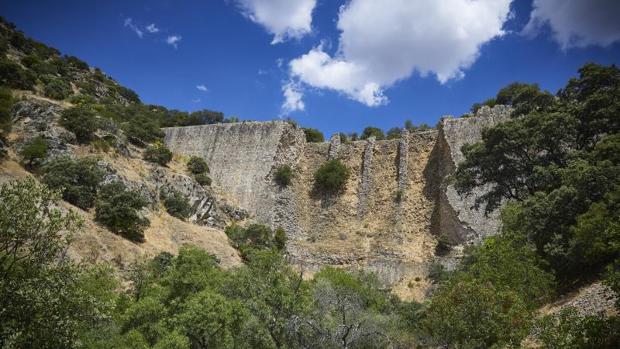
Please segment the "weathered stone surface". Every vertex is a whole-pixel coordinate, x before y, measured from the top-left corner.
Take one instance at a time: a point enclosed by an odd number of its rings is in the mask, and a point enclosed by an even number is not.
[[[368,208],[367,203],[368,196],[369,196],[372,184],[372,165],[374,146],[376,141],[374,135],[367,140],[364,152],[362,166],[361,180],[359,184],[358,197],[358,216],[363,217],[366,213]]]
[[[329,151],[328,155],[329,159],[333,159],[337,157],[339,148],[341,143],[340,135],[341,134],[337,133],[331,136],[329,143]]]

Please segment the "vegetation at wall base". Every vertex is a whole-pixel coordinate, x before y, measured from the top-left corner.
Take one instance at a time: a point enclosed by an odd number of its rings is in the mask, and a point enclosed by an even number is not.
[[[195,175],[200,174],[209,173],[209,168],[206,162],[203,158],[196,156],[191,156],[187,163],[187,167],[189,172]]]
[[[162,166],[166,166],[172,159],[172,152],[168,149],[161,143],[157,143],[147,147],[144,152],[144,160],[161,165]]]

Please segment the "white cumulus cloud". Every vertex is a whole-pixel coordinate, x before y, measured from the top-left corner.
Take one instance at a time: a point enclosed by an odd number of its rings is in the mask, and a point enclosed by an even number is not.
[[[534,0],[530,20],[524,29],[525,34],[536,35],[541,28],[548,24],[552,32],[554,40],[564,49],[596,45],[606,47],[620,40],[620,0]]]
[[[388,103],[383,91],[396,82],[412,75],[414,71],[422,75],[434,74],[441,83],[464,76],[464,71],[474,63],[483,44],[504,34],[503,25],[509,17],[511,0],[415,0],[352,0],[346,5],[341,7],[337,24],[340,33],[338,50],[335,55],[327,54],[321,45],[293,60],[289,64],[291,78],[316,88],[335,90],[370,107]]]
[[[201,85],[197,85],[196,88],[201,91],[206,92],[208,92],[208,88],[203,84],[199,84]]]
[[[303,95],[300,85],[290,81],[283,85],[282,89],[285,99],[281,107],[282,114],[288,114],[295,111],[302,111],[305,109],[305,105],[303,101]]]
[[[254,22],[261,25],[270,33],[274,35],[272,44],[280,43],[290,38],[299,38],[311,32],[312,13],[316,5],[316,0],[236,0],[243,14]]]
[[[174,48],[178,48],[177,47],[178,42],[182,40],[182,37],[177,35],[171,35],[166,38],[166,43],[174,47]]]

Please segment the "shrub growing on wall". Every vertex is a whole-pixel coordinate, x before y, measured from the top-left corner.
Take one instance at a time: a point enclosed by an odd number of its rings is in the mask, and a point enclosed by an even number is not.
[[[314,173],[315,187],[317,190],[328,193],[335,193],[343,190],[350,175],[350,169],[338,159],[334,159],[326,162]]]
[[[144,160],[155,163],[164,166],[172,160],[172,152],[160,143],[155,144],[155,145],[147,147],[144,153]]]
[[[137,192],[128,190],[124,184],[119,181],[104,185],[100,190],[99,195],[95,205],[95,220],[107,227],[113,232],[133,241],[140,242],[144,241],[144,236],[143,232],[150,224],[149,220],[140,215],[139,211],[147,206],[147,201]]]
[[[277,168],[275,173],[274,178],[277,183],[282,186],[288,186],[291,182],[294,175],[293,174],[292,168],[288,165],[282,165]]]
[[[212,182],[211,178],[207,175],[205,173],[195,174],[194,178],[200,185],[205,186],[210,186]]]
[[[189,160],[187,164],[187,167],[189,171],[193,174],[197,175],[198,174],[209,173],[209,168],[206,162],[203,158],[196,156],[192,156]]]

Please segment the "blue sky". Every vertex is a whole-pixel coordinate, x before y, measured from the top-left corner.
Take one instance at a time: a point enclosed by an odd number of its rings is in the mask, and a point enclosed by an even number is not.
[[[454,0],[455,12],[437,8],[435,1],[373,0],[294,0],[112,1],[43,1],[21,0],[0,2],[0,14],[30,36],[100,68],[124,85],[136,91],[144,102],[184,110],[211,109],[244,119],[267,120],[290,116],[304,126],[320,128],[324,133],[360,131],[369,124],[387,129],[410,119],[417,123],[435,124],[443,114],[462,115],[473,103],[495,95],[498,89],[513,81],[534,82],[555,93],[584,63],[592,61],[603,64],[620,63],[620,28],[608,18],[620,18],[620,2],[612,0],[574,0],[575,8],[561,8],[563,0],[481,0],[476,8],[466,0]],[[292,108],[283,108],[286,85],[294,92]],[[427,20],[432,24],[422,26],[421,33],[408,35]],[[170,37],[181,38],[173,45],[167,42]],[[197,89],[203,84],[207,91]]]

